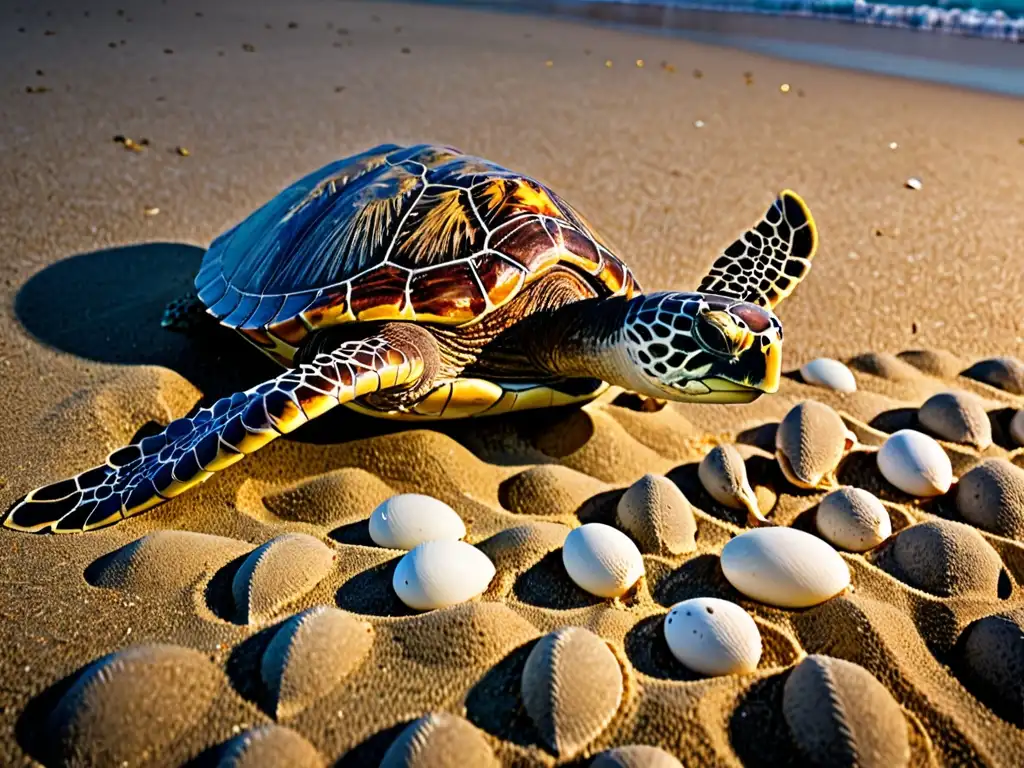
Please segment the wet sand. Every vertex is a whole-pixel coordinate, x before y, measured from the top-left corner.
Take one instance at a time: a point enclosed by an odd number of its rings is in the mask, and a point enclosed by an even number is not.
[[[793,405],[810,398],[832,405],[866,443],[909,423],[927,396],[955,387],[981,395],[994,425],[995,444],[983,453],[1024,464],[1005,427],[1024,397],[958,375],[980,358],[1023,355],[1024,102],[959,89],[818,67],[684,41],[524,16],[384,3],[198,3],[191,7],[124,1],[0,9],[2,192],[0,196],[0,372],[6,416],[0,439],[0,510],[30,489],[92,467],[140,432],[272,375],[275,368],[227,330],[193,341],[158,327],[164,305],[188,287],[208,242],[297,177],[333,159],[385,142],[445,142],[530,174],[558,189],[612,241],[648,290],[694,287],[714,257],[786,187],[800,191],[817,217],[822,243],[810,275],[778,311],[786,327],[785,370],[824,354],[852,365],[860,391],[845,396],[785,378],[780,393],[747,406],[675,406],[645,414],[609,397],[588,407],[414,429],[335,411],[156,510],[88,536],[34,537],[0,530],[0,763],[175,765],[216,759],[223,744],[256,727],[280,725],[254,747],[344,765],[376,764],[409,722],[434,711],[456,715],[456,743],[492,751],[504,765],[552,765],[558,761],[523,708],[518,689],[527,657],[539,638],[564,626],[585,627],[608,643],[622,672],[622,700],[582,695],[563,717],[585,737],[569,764],[618,745],[654,744],[694,765],[798,765],[800,752],[782,712],[783,688],[804,653],[856,662],[884,685],[904,713],[912,765],[1017,765],[1024,750],[1020,720],[964,670],[963,630],[980,617],[1020,609],[1024,543],[983,531],[1003,565],[996,585],[944,550],[922,555],[946,568],[944,595],[922,590],[880,553],[844,554],[855,588],[811,610],[775,610],[740,596],[721,575],[717,554],[745,520],[707,497],[695,475],[699,459],[718,441],[748,445],[748,469],[775,522],[804,528],[823,494],[796,490],[779,475],[769,453],[775,426]],[[583,522],[611,522],[622,490],[648,472],[666,474],[697,508],[697,551],[683,556],[646,555],[646,585],[625,605],[594,599],[567,580],[558,551],[566,530]],[[499,572],[480,602],[415,616],[390,591],[398,553],[371,545],[364,522],[379,501],[405,490],[431,494],[452,505]],[[765,647],[759,668],[750,674],[702,679],[674,661],[661,635],[661,619],[674,602],[701,594],[736,600],[756,617]],[[318,604],[345,612],[326,637],[349,654],[325,655],[293,685],[287,708],[277,709],[259,668],[265,649],[287,619]],[[949,498],[920,503],[887,486],[870,460],[855,455],[838,479],[873,491],[887,503],[895,531],[951,515]],[[285,533],[308,535],[269,554],[259,597],[266,610],[244,622],[233,606],[231,583],[250,551]],[[978,451],[943,442],[959,475],[979,460]],[[113,652],[135,648],[100,676],[89,665]],[[127,151],[114,135],[149,140],[141,152]],[[601,683],[569,672],[569,687]],[[869,723],[855,738],[880,738]]]

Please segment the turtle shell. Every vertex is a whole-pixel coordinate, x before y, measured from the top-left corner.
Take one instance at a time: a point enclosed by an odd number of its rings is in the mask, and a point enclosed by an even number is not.
[[[273,355],[290,359],[308,332],[333,325],[370,320],[405,320],[452,325],[471,323],[510,301],[522,288],[561,263],[584,275],[601,295],[632,295],[639,287],[628,269],[576,211],[540,182],[449,147],[383,145],[358,155],[334,162],[297,181],[211,244],[195,281],[199,298],[222,324],[238,329]]]

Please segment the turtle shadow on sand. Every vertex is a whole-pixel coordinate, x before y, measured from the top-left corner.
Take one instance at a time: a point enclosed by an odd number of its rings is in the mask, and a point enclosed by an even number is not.
[[[70,256],[39,271],[24,284],[15,297],[15,315],[27,333],[42,344],[84,359],[109,364],[165,367],[180,375],[203,393],[195,408],[211,405],[217,399],[247,389],[280,373],[282,369],[231,329],[222,326],[212,319],[193,334],[164,329],[160,323],[167,304],[189,293],[206,249],[185,243],[153,242],[91,251]],[[337,409],[297,429],[287,439],[304,443],[333,444],[426,426],[459,439],[458,422],[420,425],[372,418],[347,409]],[[528,412],[495,418],[518,422],[533,423]]]
[[[156,242],[86,252],[58,261],[30,277],[15,297],[15,314],[26,331],[43,344],[88,360],[121,365],[154,365],[172,369],[207,395],[219,395],[250,387],[275,368],[272,362],[230,330],[211,320],[202,333],[187,335],[160,327],[165,305],[189,292],[205,251],[200,247],[179,243]]]

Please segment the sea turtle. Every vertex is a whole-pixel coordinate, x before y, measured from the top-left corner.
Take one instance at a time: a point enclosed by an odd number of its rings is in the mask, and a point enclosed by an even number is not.
[[[373,416],[418,420],[477,416],[594,400],[611,383],[652,398],[705,403],[744,403],[778,389],[783,328],[772,310],[808,272],[817,244],[816,228],[806,204],[791,190],[781,192],[762,218],[719,256],[695,292],[642,293],[634,275],[576,210],[539,181],[447,146],[387,144],[327,165],[297,181],[210,244],[195,281],[196,296],[168,308],[163,325],[181,325],[208,312],[289,369],[272,379],[173,421],[162,432],[112,452],[104,465],[31,492],[6,515],[5,526],[30,532],[94,530],[139,513],[185,491],[340,403]]]

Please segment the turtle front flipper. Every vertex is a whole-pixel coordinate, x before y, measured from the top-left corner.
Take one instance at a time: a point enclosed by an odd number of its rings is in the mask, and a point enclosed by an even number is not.
[[[4,521],[5,527],[28,532],[63,532],[86,531],[110,525],[155,506],[195,486],[273,440],[338,405],[377,391],[413,386],[422,380],[436,346],[429,333],[415,326],[400,324],[385,326],[376,336],[342,343],[303,364],[249,390],[226,397],[188,417],[173,421],[160,433],[112,452],[105,463],[71,478],[32,491],[9,511]]]
[[[726,249],[714,263],[698,288],[700,292],[735,298],[772,309],[790,294],[809,271],[818,243],[818,235],[816,225],[809,209],[801,197],[791,190],[784,190],[760,220]]]

